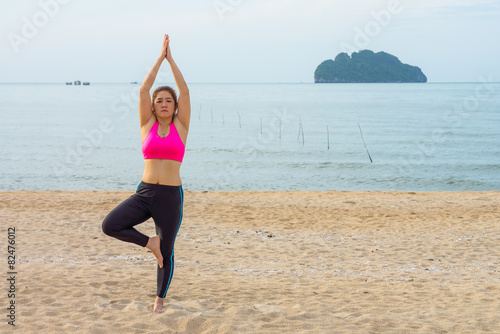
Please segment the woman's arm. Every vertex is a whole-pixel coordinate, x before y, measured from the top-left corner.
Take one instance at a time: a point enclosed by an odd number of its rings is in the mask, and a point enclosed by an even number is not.
[[[189,130],[190,116],[191,112],[189,90],[183,76],[172,57],[170,50],[170,46],[167,44],[166,58],[170,65],[177,87],[179,92],[177,116],[183,126],[187,131]]]
[[[153,116],[152,109],[152,103],[151,99],[150,92],[162,63],[165,58],[169,41],[168,36],[165,34],[160,55],[151,69],[148,73],[143,82],[140,89],[139,102],[139,113],[140,125],[141,127]]]

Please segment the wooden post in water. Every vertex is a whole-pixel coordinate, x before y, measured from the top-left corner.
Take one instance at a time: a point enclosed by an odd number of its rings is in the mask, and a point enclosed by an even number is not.
[[[299,120],[299,130],[297,139],[297,141],[302,133],[302,143],[304,146],[304,133],[302,124],[301,119],[300,117]]]
[[[281,118],[280,116],[279,123],[279,138],[281,141]]]
[[[366,144],[364,140],[361,128],[359,124],[359,120],[358,122],[358,127],[360,131],[362,141],[363,141],[364,146],[369,158],[371,163],[373,162],[373,161],[366,146]]]
[[[327,124],[327,150],[329,150],[329,129]]]
[[[302,143],[304,146],[304,132],[303,127],[301,122],[302,137]]]

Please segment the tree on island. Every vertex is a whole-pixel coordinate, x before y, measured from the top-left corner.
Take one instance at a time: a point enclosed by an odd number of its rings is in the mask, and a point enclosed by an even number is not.
[[[341,53],[336,56],[335,61],[330,59],[323,62],[315,69],[314,78],[315,83],[385,83],[408,82],[427,82],[427,78],[423,73],[419,67],[404,64],[396,57],[385,52],[381,52],[375,53],[369,50],[364,50],[357,52],[353,52],[351,57],[346,53]]]

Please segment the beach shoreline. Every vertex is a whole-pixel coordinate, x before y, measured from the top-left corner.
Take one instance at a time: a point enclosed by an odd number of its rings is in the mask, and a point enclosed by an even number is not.
[[[156,288],[156,269],[153,255],[145,249],[110,238],[100,231],[101,220],[119,203],[131,195],[134,191],[0,191],[0,209],[3,229],[2,244],[7,248],[8,228],[15,228],[16,276],[16,329],[29,333],[110,333],[118,327],[125,333],[281,333],[286,332],[309,333],[492,333],[500,332],[500,258],[500,191],[433,192],[405,191],[208,191],[185,191],[184,216],[175,245],[175,273],[167,295],[165,314],[154,314],[151,310]],[[144,233],[154,235],[154,223],[150,220],[136,227]],[[1,331],[15,330],[7,323],[6,309]],[[8,271],[6,254],[4,264],[4,277]],[[10,302],[4,292],[2,302]]]

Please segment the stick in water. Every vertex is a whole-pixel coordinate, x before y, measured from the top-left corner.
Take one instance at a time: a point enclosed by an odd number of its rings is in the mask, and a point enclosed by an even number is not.
[[[363,143],[367,153],[371,163],[372,162],[373,162],[371,157],[366,146],[363,136],[361,128],[359,124],[359,123],[358,121],[358,125],[360,132]]]
[[[299,140],[301,133],[302,135],[302,142],[304,145],[304,135],[303,128],[301,120],[301,118],[299,118],[299,130],[297,140]]]
[[[300,118],[300,127],[302,135],[302,143],[304,146],[304,133],[303,126]]]
[[[327,148],[329,151],[329,130],[327,125]]]
[[[281,118],[280,116],[279,123],[279,138],[281,141]]]

